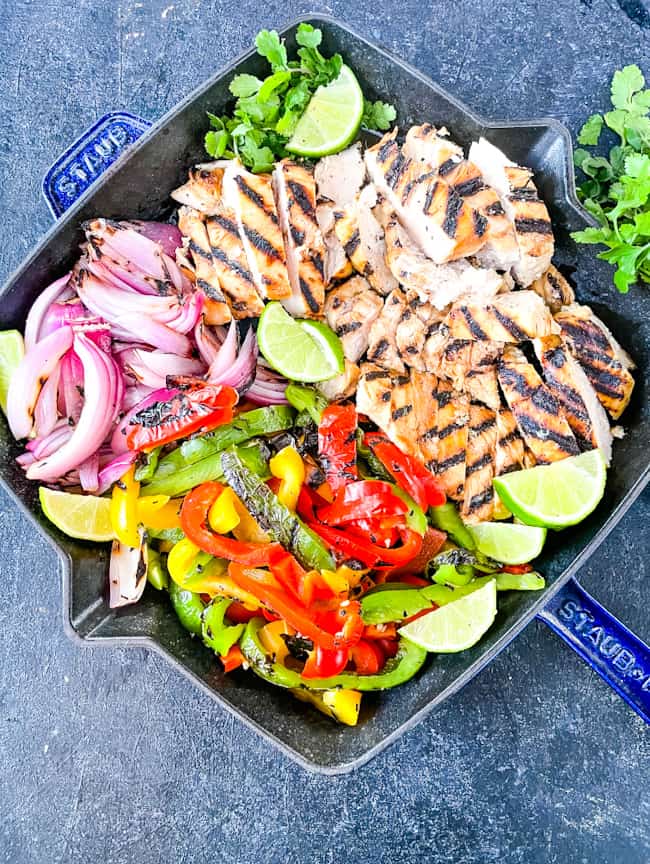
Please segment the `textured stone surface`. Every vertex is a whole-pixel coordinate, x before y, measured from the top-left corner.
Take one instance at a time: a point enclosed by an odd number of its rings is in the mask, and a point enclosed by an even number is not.
[[[650,858],[648,736],[642,721],[542,625],[534,623],[483,674],[390,749],[349,777],[325,778],[307,774],[215,706],[157,656],[141,651],[83,651],[68,642],[61,631],[60,594],[53,552],[29,527],[6,497],[0,493],[0,803],[0,863],[9,864],[200,862],[211,859],[232,863],[421,862],[645,862]],[[122,107],[154,119],[247,44],[259,27],[278,25],[311,7],[297,3],[133,2],[98,3],[45,0],[36,3],[0,1],[0,200],[4,215],[0,259],[1,281],[50,225],[40,194],[40,180],[55,154],[106,110]],[[388,2],[364,5],[348,2],[311,6],[337,15],[422,69],[487,117],[556,116],[575,130],[590,111],[604,105],[610,76],[617,66],[647,58],[648,18],[643,2],[597,0],[541,2]],[[647,621],[650,495],[646,492],[580,575],[585,586],[642,636],[650,639]]]

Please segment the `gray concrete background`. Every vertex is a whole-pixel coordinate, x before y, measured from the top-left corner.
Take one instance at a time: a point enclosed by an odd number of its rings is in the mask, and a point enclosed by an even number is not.
[[[156,656],[140,651],[82,651],[70,644],[62,633],[55,557],[0,493],[0,862],[7,864],[202,862],[297,864],[336,862],[545,862],[645,864],[650,858],[648,734],[640,719],[541,624],[534,623],[478,679],[383,754],[349,777],[325,778],[307,774],[216,707]],[[246,45],[261,26],[276,26],[309,9],[334,13],[411,62],[488,117],[556,116],[575,130],[592,110],[604,107],[613,69],[637,61],[648,71],[649,14],[643,0],[561,0],[541,2],[472,2],[296,3],[220,2],[0,0],[0,203],[3,215],[0,248],[0,280],[4,279],[51,223],[40,193],[40,179],[57,153],[102,113],[120,107],[154,119]],[[647,620],[650,495],[646,492],[579,576],[586,587],[643,637],[650,638]]]

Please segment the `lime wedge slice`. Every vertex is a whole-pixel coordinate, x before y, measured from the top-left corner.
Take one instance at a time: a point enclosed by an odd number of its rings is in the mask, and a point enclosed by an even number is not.
[[[428,651],[440,653],[453,653],[465,650],[473,646],[480,639],[493,623],[497,611],[496,596],[496,581],[492,579],[482,587],[430,613],[420,617],[399,629],[398,633]]]
[[[21,333],[15,330],[6,331],[0,332],[0,406],[6,415],[7,405],[7,397],[10,381],[13,373],[24,356],[24,342]]]
[[[510,565],[516,565],[528,563],[541,553],[546,537],[546,529],[542,527],[533,527],[526,525],[507,523],[481,523],[471,526],[467,526],[475,542],[477,550],[483,554],[497,561]]]
[[[111,542],[114,536],[110,518],[110,499],[96,496],[67,493],[40,487],[39,492],[40,503],[45,515],[57,528],[70,537],[95,542]]]
[[[558,529],[577,524],[587,517],[596,507],[604,494],[606,479],[606,462],[600,450],[593,450],[547,465],[510,473],[494,479],[494,486],[502,501],[515,516],[528,525],[541,526]]]
[[[338,152],[350,144],[356,135],[361,123],[364,106],[363,94],[354,74],[348,66],[343,65],[338,77],[328,85],[319,87],[315,92],[297,124],[293,135],[286,147],[288,151],[297,155],[313,158],[317,158]]]
[[[344,363],[342,347],[340,341],[334,332],[326,325],[320,322],[300,321],[293,319],[276,300],[267,304],[259,320],[257,335],[260,351],[272,368],[291,380],[303,382],[317,382],[330,379],[344,372]]]

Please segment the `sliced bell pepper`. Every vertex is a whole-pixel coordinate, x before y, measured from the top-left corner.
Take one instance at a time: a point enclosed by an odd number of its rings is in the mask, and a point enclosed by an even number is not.
[[[421,462],[411,455],[405,453],[386,436],[381,432],[365,434],[364,442],[394,478],[396,483],[408,493],[425,512],[429,506],[438,506],[444,504],[446,499],[445,494],[436,478]]]
[[[208,512],[208,522],[211,529],[218,534],[226,534],[231,532],[240,523],[240,517],[234,503],[235,493],[227,486],[219,495],[211,506]]]
[[[245,624],[254,617],[261,615],[259,606],[252,608],[247,607],[247,606],[239,601],[233,600],[227,611],[227,617],[234,623],[243,623]]]
[[[225,674],[228,674],[241,666],[245,662],[245,658],[239,646],[235,644],[231,646],[228,652],[225,656],[221,656],[220,659],[223,665]]]
[[[391,579],[403,575],[407,573],[412,574],[424,572],[429,561],[441,550],[445,543],[447,534],[430,527],[424,532],[421,549],[417,555],[404,565],[397,567],[391,571]]]
[[[137,514],[138,522],[145,526],[148,530],[159,531],[180,528],[180,509],[182,505],[182,499],[171,499],[165,495],[151,496],[147,495],[137,498]]]
[[[361,614],[365,624],[379,624],[393,622],[400,622],[424,610],[430,611],[434,608],[431,600],[427,599],[421,591],[405,584],[395,583],[387,583],[372,590],[363,596],[361,600]]]
[[[231,625],[224,621],[231,600],[222,598],[214,598],[204,609],[202,615],[202,627],[201,634],[204,643],[216,653],[221,656],[227,655],[231,647],[238,641],[244,630],[244,624]]]
[[[281,480],[277,495],[279,500],[291,511],[295,511],[301,488],[305,480],[305,468],[302,458],[295,448],[291,446],[286,446],[275,455],[269,462],[269,467],[273,476]]]
[[[169,586],[169,593],[172,606],[177,615],[182,626],[190,632],[196,635],[200,635],[202,626],[201,616],[206,604],[201,599],[199,594],[183,588],[179,586],[176,582],[172,580]]]
[[[318,429],[318,453],[329,485],[334,493],[347,484],[357,479],[358,475],[356,467],[356,435],[357,417],[354,405],[344,405],[332,404],[323,409]]]
[[[160,554],[149,545],[147,547],[147,580],[151,586],[157,590],[169,589],[169,576],[167,571],[164,567],[161,560]]]
[[[247,543],[222,536],[213,532],[208,526],[208,515],[212,506],[226,487],[217,482],[209,482],[197,487],[186,495],[181,511],[181,527],[187,538],[198,547],[209,554],[250,566],[267,564],[274,552],[283,548],[277,543],[260,544],[254,543]]]
[[[408,510],[407,504],[393,493],[393,489],[391,485],[383,481],[375,480],[349,482],[345,487],[339,489],[332,503],[320,508],[317,512],[318,518],[327,525],[338,525],[355,520],[407,514]]]
[[[350,650],[350,657],[355,667],[355,671],[360,674],[376,674],[384,666],[385,658],[381,648],[373,642],[362,639],[354,646]]]
[[[286,642],[282,637],[285,635],[293,635],[293,630],[281,619],[268,623],[259,630],[259,636],[260,640],[267,652],[274,662],[283,663],[289,653]]]
[[[113,487],[110,508],[110,520],[115,535],[122,544],[135,548],[140,545],[140,534],[138,528],[137,500],[139,495],[140,485],[134,478],[134,467],[133,464]]]
[[[290,691],[294,697],[303,702],[308,702],[324,714],[345,725],[354,726],[358,723],[362,694],[354,690],[347,690],[335,688],[330,690],[315,691],[303,689],[294,689]]]
[[[369,567],[380,568],[397,566],[413,560],[418,554],[422,546],[422,536],[416,532],[404,527],[399,527],[398,532],[402,540],[402,545],[394,548],[384,548],[352,535],[348,532],[318,523],[312,523],[308,526],[319,535],[344,560],[358,560]]]
[[[190,386],[172,391],[168,399],[156,402],[136,413],[129,422],[126,435],[126,442],[129,450],[147,450],[188,436],[200,430],[208,431],[232,420],[234,407],[238,398],[237,393],[232,387],[203,383],[198,386]]]
[[[349,651],[354,649],[343,648],[332,650],[324,649],[317,645],[310,653],[301,673],[302,677],[307,679],[312,678],[328,678],[338,674],[344,670],[347,664],[348,660]]]
[[[167,564],[168,570],[173,581],[178,585],[183,586],[188,574],[201,550],[192,542],[185,537],[173,546],[168,555]],[[209,560],[206,556],[205,563]]]

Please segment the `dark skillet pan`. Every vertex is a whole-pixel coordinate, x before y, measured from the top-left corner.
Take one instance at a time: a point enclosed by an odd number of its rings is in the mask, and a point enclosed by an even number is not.
[[[158,651],[211,696],[306,767],[325,773],[341,773],[364,763],[467,682],[537,615],[578,651],[646,720],[650,720],[650,650],[579,587],[573,576],[640,493],[650,476],[650,418],[647,395],[650,364],[650,328],[647,301],[640,291],[621,298],[613,288],[602,289],[608,306],[595,302],[577,272],[578,299],[591,303],[639,364],[634,400],[624,415],[626,439],[616,442],[606,495],[595,513],[580,526],[550,538],[539,564],[549,586],[542,594],[515,592],[500,595],[496,623],[476,647],[461,654],[431,657],[423,673],[405,686],[365,699],[358,728],[339,727],[277,688],[267,686],[251,673],[237,672],[225,678],[212,655],[183,631],[166,600],[149,589],[138,605],[111,612],[106,597],[108,550],[65,538],[45,520],[37,503],[37,485],[28,482],[14,460],[19,452],[4,422],[0,424],[0,469],[3,485],[58,551],[63,582],[64,626],[69,636],[83,645],[145,646]],[[22,328],[27,310],[41,289],[63,273],[74,259],[81,239],[80,223],[92,217],[165,219],[172,211],[169,192],[183,181],[189,166],[206,158],[202,146],[206,109],[218,113],[229,100],[228,83],[235,72],[261,73],[262,61],[251,51],[212,78],[153,126],[127,114],[108,115],[80,139],[54,166],[45,181],[46,196],[59,221],[1,290],[0,328]],[[326,50],[340,52],[357,74],[366,93],[396,103],[400,127],[427,120],[449,128],[455,140],[465,146],[483,134],[519,163],[532,167],[541,193],[551,211],[557,242],[557,262],[575,266],[577,253],[568,232],[583,227],[588,218],[577,202],[573,180],[571,139],[566,129],[553,119],[504,124],[484,121],[420,73],[327,16],[308,19],[323,30]],[[290,45],[297,21],[283,31]]]

